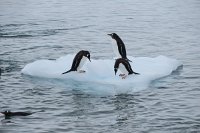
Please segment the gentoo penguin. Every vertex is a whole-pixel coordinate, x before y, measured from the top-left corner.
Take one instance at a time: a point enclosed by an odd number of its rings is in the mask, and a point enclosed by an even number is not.
[[[127,58],[125,45],[119,36],[115,33],[107,34],[112,37],[111,38],[115,40],[117,44],[117,48],[116,45],[113,43],[112,45],[114,52],[118,59],[119,58],[123,58],[131,62],[133,62]]]
[[[140,74],[135,72],[132,70],[130,63],[125,59],[123,58],[118,58],[115,62],[114,68],[115,74],[115,76],[119,68],[120,70],[123,74],[118,75],[121,76],[123,80],[124,79],[125,79],[127,75],[134,74]]]
[[[1,113],[5,115],[5,119],[8,119],[13,116],[27,116],[32,114],[34,113],[26,112],[12,112],[8,110],[7,111],[1,112]]]
[[[68,73],[72,71],[77,71],[81,73],[86,72],[84,70],[80,70],[85,63],[87,58],[88,58],[91,63],[90,56],[90,55],[89,51],[82,50],[78,52],[74,58],[73,61],[71,68],[71,69],[61,74],[65,74]]]

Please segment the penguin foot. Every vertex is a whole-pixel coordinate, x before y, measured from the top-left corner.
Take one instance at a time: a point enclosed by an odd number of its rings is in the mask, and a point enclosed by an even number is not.
[[[121,75],[121,77],[126,75],[124,74],[119,74],[120,77]]]
[[[80,73],[85,73],[87,71],[82,70],[77,71]]]
[[[122,76],[122,79],[124,79],[128,76],[124,74],[124,76]]]

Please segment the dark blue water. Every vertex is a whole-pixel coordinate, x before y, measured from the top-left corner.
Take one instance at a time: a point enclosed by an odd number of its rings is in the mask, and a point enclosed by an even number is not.
[[[135,132],[142,133],[169,133],[174,132],[179,133],[200,132],[200,60],[200,0],[175,0],[171,1],[159,0],[153,0],[149,1],[143,0],[107,1],[91,0],[83,1],[79,0],[69,1],[62,0],[58,1],[42,0],[44,1],[26,0],[24,1],[0,0],[0,67],[2,70],[0,81],[0,111],[8,110],[15,111],[28,111],[35,112],[33,115],[24,117],[15,117],[6,121],[1,115],[0,133],[9,133],[13,132],[18,133],[59,133],[73,132],[96,133],[108,132],[129,133]],[[137,57],[154,57],[159,55],[163,55],[180,60],[184,66],[171,74],[171,75],[151,83],[147,89],[132,94],[126,93],[115,95],[106,94],[101,92],[89,92],[92,83],[82,83],[73,81],[65,82],[49,79],[43,79],[22,75],[21,70],[25,65],[36,60],[43,59],[56,59],[67,54],[71,54],[83,49],[91,51],[92,58],[99,59],[104,59],[113,56],[110,40],[106,33],[117,32],[125,42],[129,55]],[[104,89],[114,86],[99,85],[95,86]]]

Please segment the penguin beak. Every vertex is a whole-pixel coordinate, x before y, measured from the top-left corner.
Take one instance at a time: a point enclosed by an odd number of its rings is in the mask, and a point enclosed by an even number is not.
[[[90,55],[88,58],[91,63],[90,57]]]
[[[112,34],[106,34],[108,35],[112,37]]]

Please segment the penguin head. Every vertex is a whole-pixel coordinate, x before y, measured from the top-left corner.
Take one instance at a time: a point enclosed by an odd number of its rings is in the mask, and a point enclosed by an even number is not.
[[[111,39],[117,39],[118,37],[119,36],[115,33],[110,33],[112,34],[107,34],[113,38]]]
[[[8,110],[7,110],[3,112],[0,112],[5,115],[10,115],[12,113]]]
[[[89,51],[84,51],[84,52],[83,56],[87,57],[91,63],[90,57],[90,55]]]

